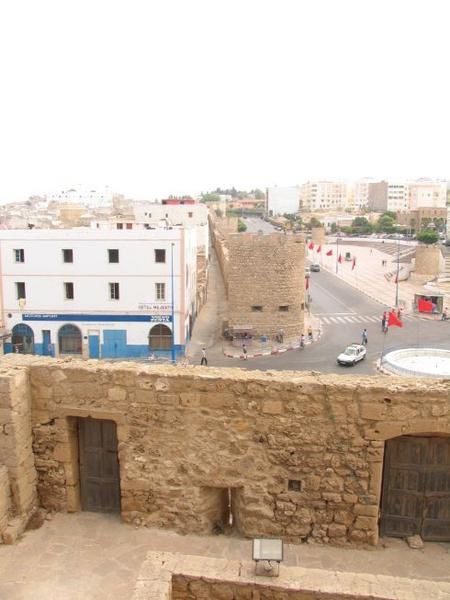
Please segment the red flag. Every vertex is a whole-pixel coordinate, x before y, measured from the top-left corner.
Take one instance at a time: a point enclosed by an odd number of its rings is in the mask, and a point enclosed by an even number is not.
[[[305,277],[305,290],[308,290],[309,288],[309,278],[307,277]]]
[[[316,251],[318,252],[316,253],[320,253],[321,251],[321,245],[318,246]]]
[[[339,254],[338,261],[340,263],[342,263],[342,258],[341,254]]]
[[[308,246],[308,249],[313,250],[314,248],[314,242],[313,244],[312,240]]]
[[[326,256],[332,256],[333,252],[331,248],[326,254]]]
[[[393,326],[403,327],[403,323],[397,316],[394,311],[390,311],[389,314],[387,323],[388,327]]]
[[[354,256],[352,265],[352,269],[353,271],[356,265],[356,259]]]
[[[432,302],[430,300],[420,299],[418,302],[418,308],[419,312],[432,312],[433,306]]]

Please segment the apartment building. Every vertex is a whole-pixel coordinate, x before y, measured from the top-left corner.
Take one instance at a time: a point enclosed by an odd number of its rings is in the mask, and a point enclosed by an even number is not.
[[[300,198],[300,190],[299,186],[283,187],[276,186],[267,188],[266,195],[266,210],[268,215],[275,216],[286,214],[296,214],[299,212]]]
[[[394,212],[401,211],[409,209],[409,186],[407,182],[397,181],[389,181],[387,189],[387,199],[386,208],[373,208],[376,210],[386,210]]]
[[[90,358],[147,357],[151,354],[169,356],[184,354],[185,345],[190,336],[196,314],[196,228],[171,227],[151,230],[72,229],[60,230],[0,230],[0,256],[1,278],[0,297],[2,324],[11,334],[10,341],[4,343],[4,351],[56,356],[74,355]]]
[[[447,195],[447,182],[427,180],[418,180],[409,183],[409,209],[414,210],[424,208],[441,209],[446,207]]]
[[[325,181],[308,181],[300,187],[300,209],[304,211],[335,210],[341,210],[345,208],[347,203],[347,184],[343,182]]]

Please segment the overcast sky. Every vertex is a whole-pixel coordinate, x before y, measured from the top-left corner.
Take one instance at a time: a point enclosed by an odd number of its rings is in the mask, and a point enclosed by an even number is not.
[[[449,0],[32,0],[2,1],[0,12],[0,203],[79,184],[105,186],[139,199],[203,191],[217,186],[246,188],[296,184],[315,176],[354,178],[362,176],[448,177],[449,173]]]

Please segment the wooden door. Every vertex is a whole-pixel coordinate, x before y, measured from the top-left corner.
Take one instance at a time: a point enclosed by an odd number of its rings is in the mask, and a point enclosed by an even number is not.
[[[418,534],[426,541],[450,541],[450,438],[442,437],[427,437],[403,436],[386,442],[380,527],[382,535],[402,537]]]
[[[87,418],[78,419],[80,468],[81,505],[83,510],[105,512],[120,512],[120,474],[117,450],[117,443],[116,424],[112,421]]]

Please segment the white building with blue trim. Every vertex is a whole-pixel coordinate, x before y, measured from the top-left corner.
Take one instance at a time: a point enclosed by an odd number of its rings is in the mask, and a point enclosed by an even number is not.
[[[2,325],[12,336],[4,342],[4,352],[16,352],[55,356],[76,355],[91,358],[147,357],[151,355],[173,357],[184,354],[185,346],[190,337],[196,314],[196,228],[162,227],[157,229],[121,230],[65,229],[53,230],[0,230],[0,294]]]

